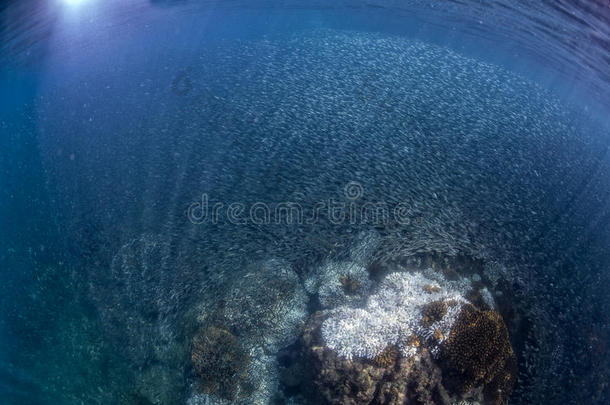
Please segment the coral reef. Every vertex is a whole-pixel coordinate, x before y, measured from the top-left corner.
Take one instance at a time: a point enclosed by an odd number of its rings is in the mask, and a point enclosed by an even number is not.
[[[100,217],[100,240],[110,244],[142,229],[162,231],[172,255],[157,254],[150,269],[133,266],[132,280],[120,275],[118,285],[108,283],[110,292],[99,299],[104,327],[120,330],[118,342],[136,368],[165,356],[177,329],[165,318],[201,298],[188,289],[195,274],[227,279],[235,277],[242,267],[218,264],[230,257],[287,257],[293,263],[312,256],[312,244],[302,243],[304,236],[340,244],[366,226],[335,225],[322,215],[312,226],[236,226],[230,221],[193,227],[182,212],[194,191],[210,187],[217,201],[287,201],[292,191],[301,191],[303,208],[335,196],[348,181],[358,180],[365,194],[356,202],[407,202],[405,224],[383,224],[383,257],[399,258],[436,250],[448,255],[470,254],[491,264],[481,276],[527,289],[532,298],[514,297],[524,303],[514,308],[521,320],[524,350],[521,403],[560,403],[570,396],[585,404],[596,393],[599,403],[607,402],[608,390],[597,394],[598,382],[573,377],[607,372],[608,356],[594,353],[581,326],[597,325],[601,342],[607,342],[607,260],[592,268],[587,264],[608,241],[593,231],[606,229],[607,147],[597,148],[607,131],[584,131],[575,115],[564,110],[555,97],[527,81],[488,64],[479,63],[442,48],[385,33],[320,30],[306,35],[222,43],[213,49],[193,49],[193,61],[200,50],[205,60],[192,82],[216,84],[202,91],[210,97],[183,99],[169,127],[167,114],[156,114],[151,120],[135,119],[125,127],[130,136],[124,143],[113,142],[115,131],[100,126],[93,143],[82,137],[80,157],[93,157],[77,169],[53,165],[65,159],[47,159],[51,169],[68,175],[58,176],[57,197],[76,209],[74,218]],[[168,283],[179,268],[170,259],[178,254],[208,267],[188,266],[190,275]],[[73,138],[46,136],[51,141],[43,151],[58,151],[54,142]],[[131,103],[135,113],[145,113],[149,103]],[[78,93],[95,99],[97,92],[83,89]],[[462,273],[455,266],[446,273],[455,278]],[[100,271],[98,266],[85,274],[85,281]],[[333,251],[328,260],[346,260]],[[135,295],[124,303],[113,297]],[[65,110],[58,99],[48,105]],[[201,133],[217,134],[215,143]],[[577,276],[590,280],[573,285]],[[48,131],[56,125],[40,121]],[[70,173],[87,172],[77,180]],[[144,303],[137,312],[131,302]],[[371,143],[371,131],[381,135]],[[164,273],[148,272],[163,267]],[[331,251],[320,244],[319,251]]]
[[[277,397],[279,384],[278,375],[278,366],[275,356],[265,355],[261,347],[250,350],[247,354],[249,360],[247,368],[240,374],[232,376],[228,381],[227,385],[238,389],[236,395],[230,399],[226,397],[220,396],[218,392],[207,392],[203,390],[201,384],[196,381],[191,381],[189,385],[189,395],[186,401],[187,405],[237,405],[268,404],[273,402],[273,399]]]
[[[473,291],[478,293],[482,288],[470,279],[447,280],[444,275],[429,269],[422,272],[394,272],[385,277],[363,308],[342,307],[320,312],[313,317],[306,329],[303,340],[305,355],[312,364],[312,379],[323,400],[329,403],[372,404],[393,403],[450,404],[465,400],[497,405],[505,404],[511,393],[516,371],[516,359],[510,342],[507,328],[501,316],[484,302],[478,307],[469,302],[464,295]]]
[[[395,346],[390,346],[373,359],[348,359],[338,356],[337,353],[325,346],[320,329],[327,313],[319,312],[313,316],[307,326],[302,339],[303,355],[311,373],[309,377],[311,385],[309,391],[315,403],[344,404],[354,405],[361,404],[424,404],[428,405],[451,404],[457,399],[449,394],[442,384],[442,371],[427,351],[416,357],[403,357]]]
[[[384,368],[391,369],[394,367],[400,356],[400,352],[398,348],[393,345],[389,345],[385,350],[374,358],[373,357],[373,362],[376,366]]]
[[[331,260],[316,268],[305,280],[305,287],[308,293],[316,295],[321,306],[326,309],[335,308],[342,305],[357,306],[367,297],[373,284],[367,267],[373,260],[375,252],[381,243],[381,237],[376,231],[363,231],[358,234],[348,253],[349,259],[341,261]]]
[[[328,347],[347,359],[362,357],[371,359],[377,356],[390,345],[396,345],[404,356],[414,355],[417,348],[406,338],[414,334],[426,341],[436,340],[437,345],[433,345],[433,355],[437,353],[438,346],[450,332],[453,323],[462,303],[467,302],[463,297],[464,289],[461,284],[444,281],[442,286],[436,281],[419,272],[413,273],[392,273],[382,281],[376,293],[368,297],[366,308],[340,307],[333,311],[322,327],[322,334]]]
[[[485,385],[484,395],[487,402],[495,404],[504,404],[510,395],[514,382],[516,367],[516,359],[510,342],[507,328],[500,314],[494,311],[482,311],[467,303],[462,309],[449,336],[442,348],[441,358],[444,370],[446,383],[452,390],[462,393],[468,392],[478,385]]]
[[[313,294],[317,294],[320,305],[324,308],[335,308],[342,305],[356,305],[362,302],[368,294],[372,285],[367,269],[363,265],[353,262],[346,261],[342,262],[328,262],[323,266],[312,276],[306,280],[305,284],[307,291]]]
[[[429,327],[434,323],[440,321],[447,313],[449,304],[445,301],[441,300],[437,300],[429,303],[423,306],[421,310],[422,318],[422,325],[425,327]]]
[[[307,316],[307,295],[301,284],[298,276],[292,269],[288,263],[278,260],[269,260],[252,266],[247,272],[237,279],[228,293],[224,298],[215,316],[233,332],[247,347],[261,346],[269,353],[276,353],[279,349],[292,343],[297,339]]]
[[[213,404],[217,405],[234,404],[268,404],[277,393],[279,375],[276,354],[280,349],[295,342],[301,333],[307,317],[307,295],[301,284],[298,276],[287,262],[273,259],[249,265],[240,276],[236,277],[220,301],[211,304],[205,303],[199,307],[198,323],[203,330],[216,330],[221,324],[224,336],[234,342],[231,346],[233,353],[239,353],[249,360],[242,363],[238,371],[233,363],[235,356],[222,356],[218,358],[220,370],[228,370],[225,377],[227,388],[210,390],[210,386],[192,383],[188,400],[188,405]],[[213,377],[217,377],[217,371],[212,369]],[[221,363],[226,360],[228,364]]]
[[[193,339],[191,354],[191,363],[194,369],[197,381],[200,385],[203,392],[210,393],[222,398],[233,400],[238,396],[243,388],[241,382],[245,382],[247,375],[246,371],[250,361],[249,357],[236,338],[227,330],[215,327],[210,327],[198,333]]]

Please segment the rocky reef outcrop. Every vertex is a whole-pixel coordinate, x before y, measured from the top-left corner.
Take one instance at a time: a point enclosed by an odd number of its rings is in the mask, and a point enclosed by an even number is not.
[[[219,299],[207,299],[185,316],[184,339],[158,340],[172,313],[162,290],[157,291],[156,299],[137,303],[134,308],[140,337],[146,337],[145,344],[129,341],[130,348],[125,355],[142,367],[135,385],[140,398],[154,403],[178,403],[175,388],[186,382],[185,398],[188,405],[269,404],[439,404],[476,403],[484,405],[506,405],[515,381],[516,363],[507,328],[492,295],[477,275],[443,271],[422,263],[422,269],[410,264],[392,264],[374,274],[363,258],[369,251],[358,251],[357,258],[325,262],[308,276],[299,275],[288,262],[277,259],[264,260],[246,266],[228,282]],[[141,238],[122,248],[112,264],[113,275],[117,282],[140,289],[173,286],[157,276],[154,268],[169,256],[167,245],[152,238]],[[147,310],[166,311],[167,315],[147,318],[139,313]]]
[[[212,303],[205,303],[199,308],[198,329],[192,342],[191,357],[188,367],[191,372],[188,405],[217,404],[266,404],[271,402],[273,396],[277,394],[279,382],[276,354],[281,349],[292,344],[299,338],[307,317],[307,296],[298,276],[287,262],[273,259],[251,265],[233,281],[222,300]]]
[[[323,322],[328,315],[320,312],[313,316],[305,331],[302,341],[303,347],[303,357],[307,359],[312,385],[310,392],[320,403],[356,405],[361,404],[452,404],[451,398],[442,383],[442,370],[435,362],[429,352],[422,352],[419,356],[404,357],[395,346],[389,346],[373,359],[359,358],[349,359],[342,357],[326,346],[320,330]]]
[[[390,274],[381,282],[377,291],[368,298],[366,306],[359,308],[340,308],[320,311],[311,317],[300,342],[303,382],[310,384],[309,392],[319,403],[340,404],[453,404],[466,401],[497,405],[506,403],[513,387],[516,368],[516,359],[510,342],[507,328],[501,316],[483,300],[479,307],[468,301],[464,296],[478,296],[469,279],[447,280],[430,270],[426,272],[400,272]]]
[[[292,343],[297,339],[307,316],[307,302],[308,298],[298,276],[288,263],[280,260],[273,259],[260,263],[256,263],[237,279],[212,316],[216,321],[226,325],[231,330],[248,346],[262,346],[267,353],[276,353],[279,349]]]

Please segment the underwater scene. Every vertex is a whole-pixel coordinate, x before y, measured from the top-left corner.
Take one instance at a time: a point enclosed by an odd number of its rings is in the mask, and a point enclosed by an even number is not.
[[[268,405],[365,404],[410,405],[609,404],[610,398],[610,4],[607,0],[326,0],[19,0],[0,3],[0,404]]]

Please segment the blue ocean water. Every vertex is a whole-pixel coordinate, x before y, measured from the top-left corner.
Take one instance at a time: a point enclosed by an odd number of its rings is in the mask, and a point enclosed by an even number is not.
[[[609,215],[610,6],[605,1],[569,2],[339,1],[333,3],[310,1],[69,1],[15,2],[0,6],[0,270],[0,396],[6,404],[139,403],[199,403],[190,383],[189,345],[202,318],[213,317],[220,304],[245,295],[240,322],[276,317],[275,306],[261,301],[250,284],[263,291],[277,268],[256,263],[287,263],[302,285],[328,260],[345,260],[365,233],[378,239],[367,265],[431,256],[467,262],[493,284],[517,356],[518,376],[510,403],[606,403],[608,399],[608,311]],[[260,396],[242,398],[242,403],[307,403],[307,394],[261,372]],[[273,343],[264,356],[282,358],[283,345]],[[316,293],[307,292],[307,313],[316,310]],[[364,205],[381,210],[364,216]]]

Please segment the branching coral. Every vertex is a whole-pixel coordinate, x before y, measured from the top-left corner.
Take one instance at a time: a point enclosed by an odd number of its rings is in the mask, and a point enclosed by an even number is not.
[[[371,359],[379,355],[390,345],[396,345],[404,356],[412,356],[417,349],[409,338],[414,333],[424,340],[436,345],[441,342],[448,336],[461,304],[467,301],[462,296],[462,291],[450,283],[446,283],[442,286],[436,281],[426,277],[421,273],[392,273],[383,280],[377,293],[369,297],[366,308],[341,307],[334,311],[322,326],[322,334],[328,347],[345,358],[362,357]],[[450,305],[444,301],[452,301],[454,305]]]
[[[422,326],[427,327],[436,322],[441,320],[447,313],[447,309],[448,305],[446,301],[438,300],[430,303],[423,306],[421,310],[422,316]]]
[[[400,356],[400,352],[397,347],[393,345],[389,345],[385,350],[373,359],[373,362],[376,366],[386,368],[386,369],[391,368],[395,365]]]

